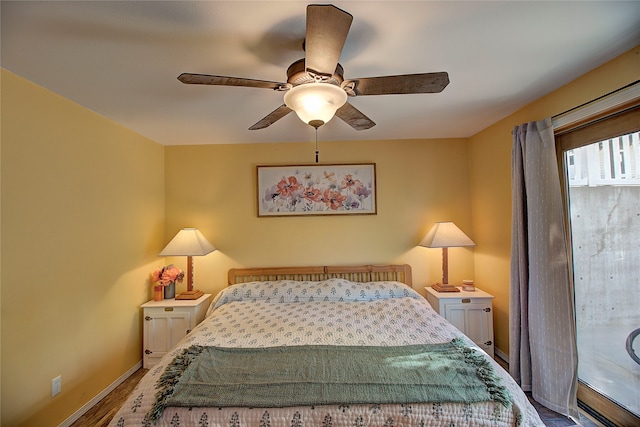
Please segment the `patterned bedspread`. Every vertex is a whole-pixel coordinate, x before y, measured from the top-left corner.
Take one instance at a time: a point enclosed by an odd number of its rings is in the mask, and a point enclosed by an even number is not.
[[[332,279],[320,282],[298,282],[288,281],[252,282],[232,286],[219,293],[212,303],[205,320],[144,377],[112,421],[110,426],[151,426],[149,412],[155,400],[158,380],[168,364],[185,348],[194,345],[239,348],[312,345],[391,346],[448,342],[459,336],[471,347],[482,353],[477,346],[433,310],[422,296],[406,285],[396,282],[355,283],[342,279]],[[227,408],[193,408],[167,407],[156,426],[210,426],[268,426],[272,427],[333,426],[412,426],[544,426],[536,412],[515,382],[494,360],[486,356],[511,394],[513,404],[508,408],[496,402],[464,403],[437,402],[433,403],[323,405],[274,408],[231,407]]]

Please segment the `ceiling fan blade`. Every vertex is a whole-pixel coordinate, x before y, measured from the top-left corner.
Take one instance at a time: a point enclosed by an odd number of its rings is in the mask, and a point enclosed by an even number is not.
[[[305,59],[306,71],[326,77],[332,76],[336,69],[353,17],[348,13],[332,5],[309,5],[307,8],[305,50],[306,54]]]
[[[290,108],[283,104],[275,110],[270,113],[262,119],[255,124],[248,129],[250,130],[257,130],[265,128],[269,126],[285,116],[292,111]]]
[[[188,84],[219,85],[263,88],[276,90],[286,85],[285,83],[274,82],[270,81],[233,77],[210,75],[202,74],[182,73],[177,79],[183,83]]]
[[[336,116],[341,119],[352,127],[356,130],[365,130],[375,126],[375,122],[374,122],[348,102],[336,111]]]
[[[426,73],[375,77],[351,79],[343,81],[343,86],[349,95],[373,95],[396,94],[433,93],[440,93],[449,83],[448,73],[444,72],[437,72],[435,73]]]

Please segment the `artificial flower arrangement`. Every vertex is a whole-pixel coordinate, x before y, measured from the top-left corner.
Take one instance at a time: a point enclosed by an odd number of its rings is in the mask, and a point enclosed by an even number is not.
[[[151,281],[155,287],[157,282],[161,286],[167,286],[173,283],[178,282],[182,282],[184,278],[184,273],[181,269],[171,264],[170,265],[163,267],[157,269],[151,273]]]
[[[167,298],[172,298],[175,293],[174,289],[169,290],[172,295],[165,295],[164,288],[176,282],[182,282],[184,278],[184,272],[179,268],[171,264],[170,265],[156,269],[151,274],[151,281],[154,288],[154,300],[159,301],[166,297]]]

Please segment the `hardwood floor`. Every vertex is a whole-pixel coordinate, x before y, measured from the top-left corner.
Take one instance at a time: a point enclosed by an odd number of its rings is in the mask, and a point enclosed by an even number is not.
[[[80,418],[70,426],[73,427],[106,427],[119,409],[127,397],[135,387],[148,370],[141,368],[132,375]],[[531,399],[530,399],[547,427],[567,427],[576,425],[565,417],[547,409]],[[597,427],[600,425],[592,422],[585,417],[581,417],[581,422],[584,427]]]
[[[80,418],[71,425],[71,427],[106,427],[124,402],[127,397],[133,390],[140,380],[149,370],[141,368],[132,375],[88,411]]]

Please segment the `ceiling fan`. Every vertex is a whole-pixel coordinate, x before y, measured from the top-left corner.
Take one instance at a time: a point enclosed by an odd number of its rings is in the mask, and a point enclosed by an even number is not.
[[[366,130],[376,125],[373,121],[347,101],[347,96],[429,93],[440,93],[449,83],[448,73],[443,72],[397,75],[364,78],[344,79],[344,69],[338,62],[353,19],[352,15],[332,5],[307,5],[306,36],[304,43],[305,57],[288,66],[286,83],[235,77],[187,73],[181,74],[177,79],[183,83],[188,84],[219,85],[264,88],[285,92],[284,103],[248,129],[253,130],[266,128],[292,111],[296,111],[301,120],[316,128],[327,122],[335,115],[357,130]]]

